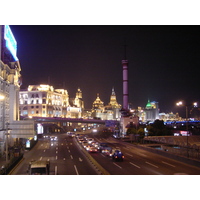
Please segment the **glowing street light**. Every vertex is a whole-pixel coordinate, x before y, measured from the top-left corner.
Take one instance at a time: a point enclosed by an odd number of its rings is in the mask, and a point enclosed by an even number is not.
[[[180,101],[175,104],[178,106],[180,106],[184,104],[182,103],[184,102]]]
[[[199,105],[197,104],[199,103],[195,102],[192,104],[188,105],[184,105],[182,101],[180,101],[175,104],[178,106],[185,106],[186,110],[186,125],[187,139],[187,157],[189,157],[188,146],[188,106],[192,106],[196,107]]]
[[[5,98],[5,96],[4,95],[0,95],[0,101],[4,100]]]

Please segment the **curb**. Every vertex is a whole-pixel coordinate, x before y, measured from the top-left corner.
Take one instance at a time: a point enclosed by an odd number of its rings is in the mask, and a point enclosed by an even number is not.
[[[12,175],[12,173],[18,166],[25,158],[23,157],[12,169],[13,170],[9,170],[11,171],[6,175]]]

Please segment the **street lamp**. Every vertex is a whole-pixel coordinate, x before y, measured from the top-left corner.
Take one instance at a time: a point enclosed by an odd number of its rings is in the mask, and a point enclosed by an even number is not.
[[[188,145],[188,106],[194,105],[192,106],[197,107],[198,103],[197,105],[197,102],[192,103],[194,104],[187,105],[189,104],[184,105],[182,101],[180,101],[175,104],[178,106],[185,106],[186,110],[186,125],[187,139],[187,156],[189,159]]]

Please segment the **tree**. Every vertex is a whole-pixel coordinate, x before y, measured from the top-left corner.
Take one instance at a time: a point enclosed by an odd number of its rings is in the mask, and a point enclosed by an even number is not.
[[[147,128],[149,136],[158,136],[171,135],[171,131],[168,129],[167,129],[166,125],[165,125],[163,120],[157,120],[159,119],[155,120],[153,124],[148,125]]]

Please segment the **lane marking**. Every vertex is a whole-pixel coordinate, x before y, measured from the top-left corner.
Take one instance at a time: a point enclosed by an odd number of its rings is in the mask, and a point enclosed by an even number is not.
[[[163,161],[161,162],[172,167],[177,167],[169,163]]]
[[[42,160],[42,158],[41,156],[39,160]]]
[[[144,162],[156,168],[160,168],[159,167],[151,163],[147,162]]]
[[[56,157],[56,161],[58,159],[57,155]]]
[[[126,154],[132,157],[133,157],[133,155],[128,153],[124,153]]]
[[[141,167],[131,162],[129,162],[130,164],[138,168],[139,168]]]
[[[142,153],[137,153],[141,156],[147,157],[148,156]]]
[[[70,153],[70,150],[67,151]]]
[[[65,160],[65,158],[62,159]]]
[[[56,155],[58,152],[59,151],[56,151]]]
[[[74,165],[75,170],[77,175],[79,175],[76,165]]]
[[[73,157],[74,156],[70,155],[71,159],[73,159]]]
[[[57,166],[55,166],[55,175],[57,175]]]
[[[121,169],[122,169],[122,167],[115,163],[112,163],[115,165]]]
[[[43,150],[44,153],[46,150]]]
[[[79,156],[79,161],[82,162],[83,161]]]

